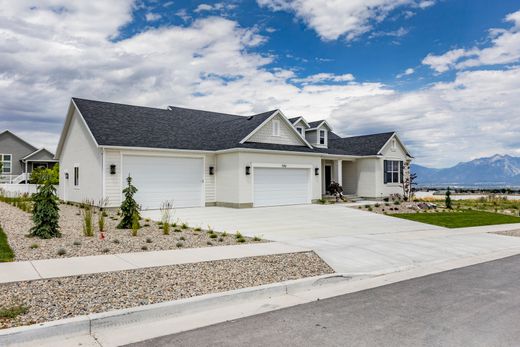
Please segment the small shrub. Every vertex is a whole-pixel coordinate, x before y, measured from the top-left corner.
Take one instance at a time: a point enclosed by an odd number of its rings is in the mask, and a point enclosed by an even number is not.
[[[318,203],[323,205],[327,203],[328,202],[324,199],[322,198],[318,200]]]
[[[240,239],[239,237],[236,241],[239,243],[243,243],[247,241],[242,237]]]
[[[396,200],[395,202],[394,200],[394,205],[400,205],[400,201]]]
[[[182,223],[181,225],[181,229],[188,229],[189,227],[187,223]]]
[[[237,231],[235,235],[235,238],[238,239],[243,238],[242,234],[238,231]]]
[[[369,206],[368,211],[372,212],[374,210],[372,209],[374,208],[370,207]]]
[[[389,197],[385,197],[384,199],[383,197],[383,201],[388,202],[389,201]]]
[[[177,223],[175,222],[170,225],[175,228],[177,227]]]
[[[358,209],[362,209],[362,206],[359,206]]]
[[[98,224],[99,232],[104,232],[105,230],[105,220],[106,214],[107,213],[103,212],[98,215]]]
[[[111,251],[107,248],[104,248],[102,251],[102,253],[108,253]]]
[[[146,243],[152,243],[153,242],[151,238],[147,237],[149,238],[146,238]]]
[[[227,237],[228,235],[229,234],[225,231],[220,235],[223,237]]]
[[[33,195],[33,202],[32,219],[35,225],[30,229],[30,234],[44,239],[48,239],[61,236],[59,229],[59,213],[58,198],[56,195],[56,188],[52,183],[50,178],[43,180],[45,182],[37,187],[37,193]]]
[[[82,215],[83,226],[83,232],[84,236],[90,237],[94,236],[93,223],[93,202],[89,200],[85,200],[82,204],[83,207],[81,211]]]
[[[141,250],[145,251],[148,250],[148,247],[145,245],[141,247]]]
[[[369,205],[364,205],[365,208],[369,208],[371,206]]]
[[[19,306],[15,306],[7,308],[0,309],[0,319],[13,319],[20,315],[22,315],[28,312],[28,308],[24,306],[20,305]]]
[[[209,237],[213,239],[218,237],[218,235],[214,233],[210,234],[209,233]]]
[[[120,208],[122,212],[122,219],[116,228],[122,229],[126,229],[130,228],[134,229],[135,220],[137,219],[138,226],[140,217],[139,212],[139,207],[137,203],[133,198],[134,194],[138,191],[136,187],[132,185],[132,180],[131,176],[128,176],[127,181],[127,187],[123,189],[123,191],[125,198],[122,203]]]
[[[60,248],[57,252],[58,255],[61,256],[66,255],[67,252],[66,249],[62,248]]]
[[[39,248],[39,245],[35,243],[31,244],[30,247],[31,249],[35,249]]]
[[[151,226],[150,225],[149,223],[146,223],[142,226],[147,227]]]
[[[258,236],[254,236],[253,241],[257,241],[255,242],[261,241],[261,238]]]
[[[221,237],[219,237],[218,240],[219,242],[223,242],[225,240]]]
[[[151,221],[150,218],[145,218],[145,222],[149,222],[148,223]]]
[[[100,214],[104,217],[108,217],[108,215],[106,211],[104,211]]]
[[[181,242],[177,242],[176,245],[177,248],[179,248],[183,247],[183,243]]]
[[[211,246],[212,245],[214,244],[210,241],[207,241],[207,245]]]
[[[139,223],[139,215],[136,213],[133,218],[131,228],[132,226],[132,230],[131,232],[132,236],[137,236],[138,230],[140,226]]]
[[[174,206],[173,207],[173,202],[169,201],[163,201],[160,206],[161,218],[163,233],[165,235],[169,235],[170,229],[170,225],[172,217]]]
[[[373,206],[377,208],[381,206],[379,205],[381,204],[377,203]]]
[[[179,239],[179,240],[184,241],[186,240],[184,236],[181,236]]]
[[[182,230],[177,228],[178,229],[176,229],[173,231],[178,233],[183,231]]]
[[[73,245],[78,246],[82,245],[81,244],[81,242],[77,240],[73,242]]]

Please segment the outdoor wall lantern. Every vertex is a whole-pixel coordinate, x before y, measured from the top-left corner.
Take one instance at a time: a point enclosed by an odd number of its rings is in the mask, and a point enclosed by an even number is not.
[[[67,179],[69,179],[69,174],[67,171],[65,174],[65,179],[69,180]]]
[[[215,167],[211,166],[209,168],[209,175],[214,175],[214,168]]]
[[[116,174],[116,166],[115,164],[111,164],[110,167],[110,174],[112,175]]]
[[[250,175],[250,171],[251,167],[250,166],[246,166],[245,169],[245,173],[246,175]]]
[[[315,168],[315,175],[318,176],[319,174],[319,168]]]

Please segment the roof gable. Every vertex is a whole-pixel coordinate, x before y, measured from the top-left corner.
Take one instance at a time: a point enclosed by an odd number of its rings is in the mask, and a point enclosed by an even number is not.
[[[258,137],[255,136],[258,132],[271,133],[272,125],[268,125],[276,116],[280,122],[281,126],[281,130],[285,130],[283,134],[282,133],[280,137],[276,137],[267,135],[268,139],[260,141],[265,143],[280,144],[287,144],[296,145],[298,144],[313,148],[300,133],[295,129],[290,121],[283,114],[280,110],[277,110],[261,124],[252,131],[245,137],[239,142],[242,144],[248,142],[253,142],[258,141]]]
[[[48,161],[46,160],[53,161],[54,159],[54,154],[51,152],[44,148],[41,148],[27,155],[23,158],[22,157],[22,161],[28,161],[26,160],[33,161],[38,161],[36,160],[43,161]]]
[[[310,122],[308,123],[309,127],[310,128],[305,131],[315,131],[320,128],[322,127],[326,127],[330,132],[332,129],[331,127],[326,120],[318,120],[320,121],[316,121]]]
[[[6,130],[1,133],[0,134],[0,139],[4,138],[6,139],[8,138],[16,142],[27,149],[28,151],[32,152],[36,150],[37,150],[37,148],[23,139],[18,136],[9,130]]]

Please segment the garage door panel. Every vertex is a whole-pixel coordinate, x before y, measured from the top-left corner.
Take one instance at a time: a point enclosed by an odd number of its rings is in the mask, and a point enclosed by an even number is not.
[[[310,202],[309,169],[265,168],[254,168],[254,183],[253,181],[254,206],[275,206],[280,205],[303,204]]]
[[[202,195],[203,189],[203,160],[196,158],[168,157],[140,156],[124,156],[123,163],[123,171],[124,177],[132,176],[134,183],[138,190],[135,196],[136,201],[141,205],[142,209],[155,209],[160,208],[161,203],[167,200],[173,201],[174,207],[194,207],[203,205]]]

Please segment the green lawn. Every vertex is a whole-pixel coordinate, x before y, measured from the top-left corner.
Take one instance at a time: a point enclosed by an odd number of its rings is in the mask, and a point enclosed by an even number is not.
[[[14,260],[14,253],[10,247],[8,243],[6,235],[0,225],[0,262],[9,262]]]
[[[466,210],[458,212],[421,213],[401,214],[392,214],[392,216],[419,222],[441,226],[449,228],[456,228],[477,226],[514,223],[520,223],[520,217],[506,215],[489,212],[471,210]]]

